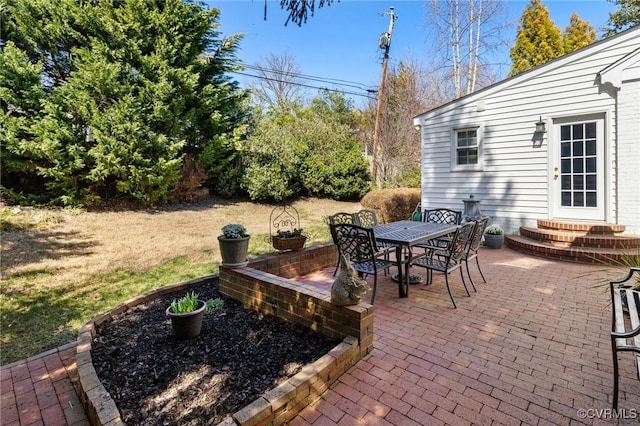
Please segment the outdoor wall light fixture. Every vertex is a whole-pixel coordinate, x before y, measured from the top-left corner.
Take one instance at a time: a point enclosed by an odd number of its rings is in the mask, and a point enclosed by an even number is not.
[[[415,124],[417,125],[414,125],[415,130],[419,132],[420,131],[422,126],[419,124]]]
[[[539,121],[535,123],[536,127],[535,128],[535,132],[538,133],[545,133],[546,131],[546,124],[545,124],[540,115]]]

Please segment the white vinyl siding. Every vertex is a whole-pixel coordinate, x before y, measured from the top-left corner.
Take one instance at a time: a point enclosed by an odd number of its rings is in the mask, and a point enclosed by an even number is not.
[[[519,226],[535,226],[536,220],[550,218],[549,186],[555,159],[551,152],[558,141],[550,140],[549,132],[555,119],[596,114],[605,116],[605,148],[608,159],[614,159],[615,153],[617,90],[612,85],[598,84],[598,72],[640,47],[640,28],[602,41],[532,70],[418,116],[414,121],[422,125],[422,208],[445,207],[461,210],[465,207],[462,201],[473,194],[476,199],[480,199],[482,212],[500,221],[511,234],[517,232]],[[471,122],[482,126],[481,153],[482,169],[458,173],[453,169],[451,129],[465,129]],[[606,220],[616,222],[614,192],[609,186],[606,201],[610,206]],[[606,182],[610,186],[618,172],[614,161],[609,161]],[[541,117],[546,124],[547,132],[540,138],[535,133],[535,124]],[[637,118],[637,104],[633,112]],[[638,144],[632,149],[638,153]]]

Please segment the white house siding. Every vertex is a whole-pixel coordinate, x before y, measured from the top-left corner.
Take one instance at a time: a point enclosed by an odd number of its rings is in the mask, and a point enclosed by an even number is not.
[[[618,175],[620,206],[618,217],[619,223],[627,225],[626,233],[640,234],[640,151],[638,147],[640,143],[640,80],[624,81],[618,95],[618,106],[620,111],[618,119],[619,124],[618,143],[618,155],[619,171]]]
[[[517,233],[519,226],[536,226],[536,220],[550,217],[549,195],[550,176],[553,166],[550,162],[549,140],[554,119],[591,114],[602,114],[605,118],[606,149],[612,159],[616,128],[616,91],[611,85],[601,86],[597,80],[598,72],[640,46],[640,28],[632,34],[626,33],[578,51],[552,62],[416,117],[413,122],[422,125],[422,208],[444,207],[462,209],[463,201],[471,194],[481,201],[482,211],[504,226],[508,233]],[[484,167],[482,171],[451,171],[451,129],[484,125],[481,147]],[[548,128],[541,145],[533,143],[535,124],[541,115]],[[615,221],[614,191],[609,191],[607,220]],[[608,186],[614,181],[616,170],[612,169],[606,179]]]

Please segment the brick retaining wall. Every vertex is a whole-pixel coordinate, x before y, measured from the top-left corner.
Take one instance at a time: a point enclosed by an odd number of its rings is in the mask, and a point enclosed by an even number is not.
[[[328,353],[313,363],[306,366],[294,376],[234,414],[224,425],[281,425],[292,419],[305,407],[321,397],[333,382],[373,348],[373,306],[366,304],[351,306],[335,306],[331,304],[329,290],[323,292],[293,279],[334,265],[338,257],[334,244],[324,244],[295,251],[266,256],[251,260],[247,267],[238,269],[220,268],[219,280],[221,293],[242,302],[245,307],[267,313],[304,326],[333,338],[342,339],[341,343]],[[78,336],[76,357],[77,377],[72,378],[91,424],[115,426],[123,424],[118,409],[96,374],[91,357],[91,344],[95,326],[107,321],[114,315],[156,298],[202,284],[213,277],[209,276],[155,290],[130,300],[91,321],[81,328]]]

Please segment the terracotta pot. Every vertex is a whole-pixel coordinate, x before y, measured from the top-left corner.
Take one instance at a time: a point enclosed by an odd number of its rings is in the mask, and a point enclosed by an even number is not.
[[[225,267],[236,268],[246,266],[248,262],[247,259],[248,249],[250,236],[237,239],[231,239],[218,236],[218,238],[222,261],[221,266]]]
[[[205,302],[201,300],[198,300],[198,308],[194,311],[186,313],[178,314],[171,312],[171,307],[167,307],[166,314],[170,320],[174,336],[179,339],[187,339],[195,337],[199,335],[201,330],[204,313],[206,306]]]

